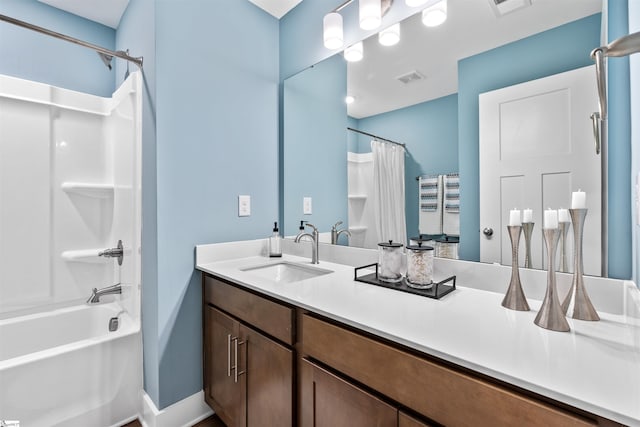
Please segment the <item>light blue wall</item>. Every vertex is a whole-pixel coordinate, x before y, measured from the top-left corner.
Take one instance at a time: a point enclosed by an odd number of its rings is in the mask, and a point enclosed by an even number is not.
[[[631,99],[631,120],[632,126],[631,130],[632,138],[632,189],[635,189],[636,182],[639,185],[636,180],[640,171],[640,55],[636,54],[630,57]],[[634,271],[633,275],[636,285],[640,284],[640,225],[637,220],[639,214],[638,209],[638,203],[633,206],[632,220],[633,226]],[[632,33],[640,31],[640,2],[629,2],[629,32]],[[637,200],[638,194],[632,194],[632,200]]]
[[[155,37],[155,0],[131,0],[116,32],[116,49],[121,50],[129,49],[132,56],[143,56],[144,60],[143,77],[144,81],[142,147],[142,222],[142,313],[144,372],[144,387],[151,399],[158,405],[160,393],[158,329],[157,223],[157,186],[156,163],[156,84]],[[122,82],[126,69],[126,62],[117,59],[115,73],[118,85]],[[138,69],[133,63],[129,68],[131,72]]]
[[[361,153],[365,152],[370,151],[370,149],[366,151],[361,151],[359,141],[359,134],[349,131],[347,134],[347,151],[355,153]],[[347,119],[347,126],[354,129],[358,129],[358,120],[353,118],[349,116]]]
[[[0,22],[0,73],[16,77],[101,96],[111,96],[114,89],[114,72],[108,70],[93,50],[86,48],[4,22]],[[20,20],[110,49],[115,46],[115,30],[49,6],[35,0],[0,0],[0,14]]]
[[[415,178],[423,174],[442,174],[458,171],[458,100],[457,93],[427,102],[358,120],[357,129],[389,139],[406,144],[407,152],[405,159],[405,200],[407,232],[409,238],[419,234],[418,225],[418,183]],[[368,147],[371,138],[363,137]],[[359,151],[364,151],[362,146]]]
[[[608,105],[609,189],[608,205],[609,209],[609,277],[631,279],[632,271],[631,186],[631,146],[629,66],[629,57],[607,59],[608,87]],[[612,41],[628,33],[629,24],[628,17],[628,0],[609,0],[608,17],[608,40]]]
[[[479,260],[480,250],[479,198],[479,168],[478,164],[479,126],[478,94],[485,92],[593,64],[589,56],[592,49],[600,45],[600,13],[506,45],[459,61],[458,67],[459,85],[458,91],[459,149],[458,148],[461,188],[461,238],[459,250],[461,259]]]
[[[283,176],[284,180],[284,223],[281,228],[287,236],[298,234],[299,220],[308,221],[317,227],[320,232],[328,232],[333,224],[339,221],[347,222],[347,129],[348,121],[346,105],[344,99],[346,95],[347,81],[346,62],[341,55],[336,55],[287,79],[284,85],[284,116],[287,118],[283,125],[284,148]],[[312,215],[303,215],[303,197],[312,197]]]
[[[278,109],[279,57],[278,20],[247,1],[231,0],[196,0],[180,1],[160,0],[155,5],[156,32],[157,110],[157,220],[158,330],[159,386],[158,407],[163,408],[202,389],[201,354],[201,275],[194,270],[194,245],[267,237],[278,214]],[[251,195],[252,216],[239,218],[237,214],[237,195]]]

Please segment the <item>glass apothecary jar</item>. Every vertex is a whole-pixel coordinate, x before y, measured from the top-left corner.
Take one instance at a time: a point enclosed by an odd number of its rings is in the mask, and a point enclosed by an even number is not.
[[[407,286],[418,289],[427,289],[433,287],[433,268],[434,248],[431,246],[423,246],[421,242],[416,245],[411,245],[407,246],[407,252],[406,256],[407,260]]]
[[[404,268],[404,256],[403,245],[400,243],[394,243],[391,239],[389,242],[379,243],[378,246],[379,258],[378,263],[379,265],[378,278],[383,281],[388,282],[398,282],[402,280]]]
[[[453,259],[458,259],[459,236],[450,235],[446,235],[436,240],[436,255],[437,257]]]

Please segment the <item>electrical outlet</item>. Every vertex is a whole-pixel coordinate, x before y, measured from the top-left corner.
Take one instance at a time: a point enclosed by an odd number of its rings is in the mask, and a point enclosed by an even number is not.
[[[239,217],[243,217],[250,216],[251,214],[251,199],[249,195],[239,195],[238,198],[238,215]]]
[[[306,215],[311,215],[312,213],[312,198],[310,197],[304,197],[303,200],[303,214]]]

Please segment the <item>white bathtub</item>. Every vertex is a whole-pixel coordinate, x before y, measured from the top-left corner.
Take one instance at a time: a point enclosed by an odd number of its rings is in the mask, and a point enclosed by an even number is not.
[[[104,427],[121,425],[135,417],[139,412],[138,404],[142,387],[141,356],[141,337],[139,323],[123,312],[118,302],[96,305],[80,305],[48,312],[0,320],[0,419],[19,420],[21,427],[51,427],[55,426],[76,427]],[[119,316],[119,329],[113,332],[109,332],[109,318]]]

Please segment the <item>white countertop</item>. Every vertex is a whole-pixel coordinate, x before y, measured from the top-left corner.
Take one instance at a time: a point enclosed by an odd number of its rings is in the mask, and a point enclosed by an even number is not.
[[[254,242],[198,246],[196,269],[227,279],[254,290],[428,354],[587,411],[627,425],[640,426],[640,323],[637,315],[640,304],[640,292],[631,282],[616,281],[612,287],[624,300],[620,313],[603,312],[594,301],[602,321],[590,322],[568,319],[571,332],[555,332],[540,328],[533,323],[542,301],[529,298],[530,312],[517,312],[501,307],[504,294],[467,287],[458,280],[457,289],[440,300],[436,300],[354,281],[354,267],[321,260],[319,267],[334,271],[329,274],[293,283],[277,283],[240,269],[250,266],[283,260],[310,265],[309,258],[285,254],[281,260],[260,256],[261,250]]]

